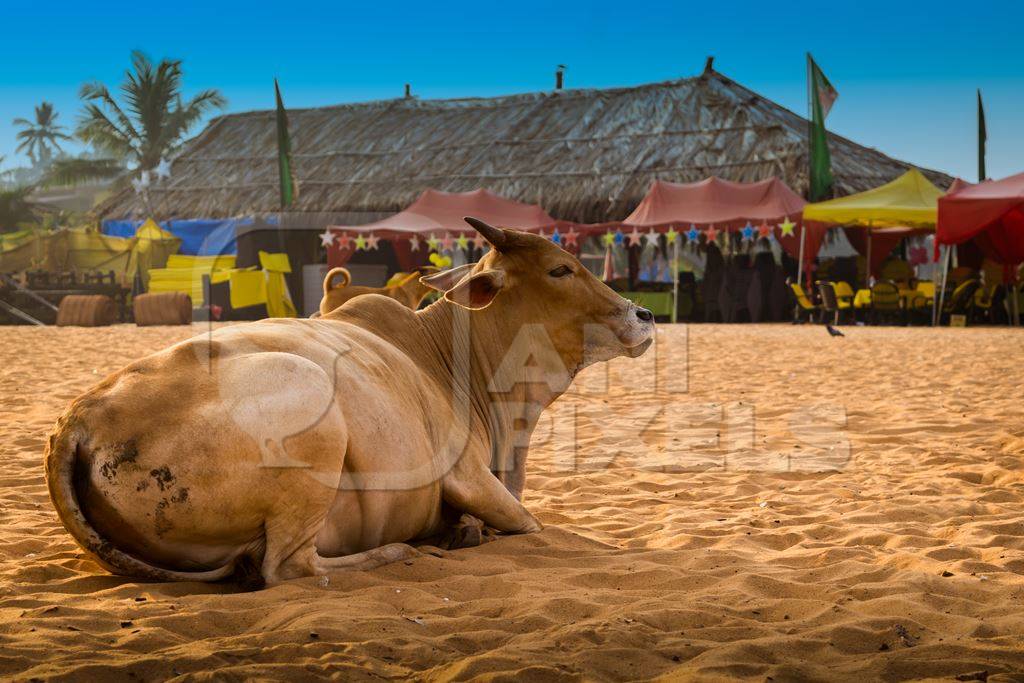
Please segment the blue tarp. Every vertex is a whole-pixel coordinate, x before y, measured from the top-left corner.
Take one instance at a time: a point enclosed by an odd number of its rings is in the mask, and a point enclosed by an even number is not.
[[[196,219],[161,221],[160,226],[183,240],[179,252],[186,255],[237,255],[236,227],[252,224],[253,219],[248,217],[227,219]],[[142,220],[103,220],[102,225],[102,233],[120,237],[132,237],[143,222]]]

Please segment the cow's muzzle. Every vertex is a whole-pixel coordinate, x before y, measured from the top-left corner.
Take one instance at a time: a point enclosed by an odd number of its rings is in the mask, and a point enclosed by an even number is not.
[[[652,344],[654,333],[654,315],[650,310],[638,306],[634,303],[627,301],[620,318],[620,324],[617,333],[619,340],[629,357],[636,357],[642,354]]]

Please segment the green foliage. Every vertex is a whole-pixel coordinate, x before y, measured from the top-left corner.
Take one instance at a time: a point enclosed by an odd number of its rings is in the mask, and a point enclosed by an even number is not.
[[[30,186],[7,190],[0,190],[0,232],[10,232],[18,229],[19,224],[39,222],[44,212],[44,208],[30,200],[29,197],[35,188]]]

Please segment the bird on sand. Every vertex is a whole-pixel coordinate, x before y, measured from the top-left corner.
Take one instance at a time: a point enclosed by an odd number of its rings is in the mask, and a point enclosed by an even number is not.
[[[833,337],[844,337],[845,335],[840,331],[828,324],[825,325],[825,326],[829,334]]]

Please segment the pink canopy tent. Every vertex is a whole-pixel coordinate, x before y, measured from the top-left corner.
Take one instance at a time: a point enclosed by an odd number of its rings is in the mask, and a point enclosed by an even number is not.
[[[553,229],[562,224],[537,205],[518,202],[482,189],[461,193],[444,192],[428,188],[408,208],[381,221],[357,226],[333,226],[329,228],[335,238],[328,247],[328,262],[332,267],[344,265],[354,253],[357,238],[370,234],[374,245],[377,239],[384,239],[392,243],[402,269],[409,270],[425,263],[429,249],[419,245],[433,238],[449,245],[461,238],[472,240],[477,234],[464,222],[464,217],[472,216],[496,226],[536,232]]]
[[[743,230],[745,240],[774,235],[786,251],[800,260],[801,276],[805,262],[812,261],[820,246],[824,229],[806,230],[792,221],[799,222],[806,202],[776,177],[753,183],[733,182],[712,176],[700,182],[682,184],[656,180],[639,205],[622,223],[627,227],[679,232],[683,239],[696,242],[702,233],[706,239],[714,239],[721,232]],[[678,239],[673,244],[673,299],[678,298]]]
[[[799,259],[802,239],[804,262],[811,262],[820,247],[825,228],[810,228],[805,235],[803,225],[791,225],[781,230],[779,223],[786,220],[799,222],[806,202],[777,177],[751,183],[734,182],[713,177],[698,182],[682,184],[656,180],[643,200],[623,223],[628,226],[642,227],[685,228],[692,226],[714,227],[716,231],[736,231],[749,225],[758,230],[759,237],[773,234],[785,250]]]

